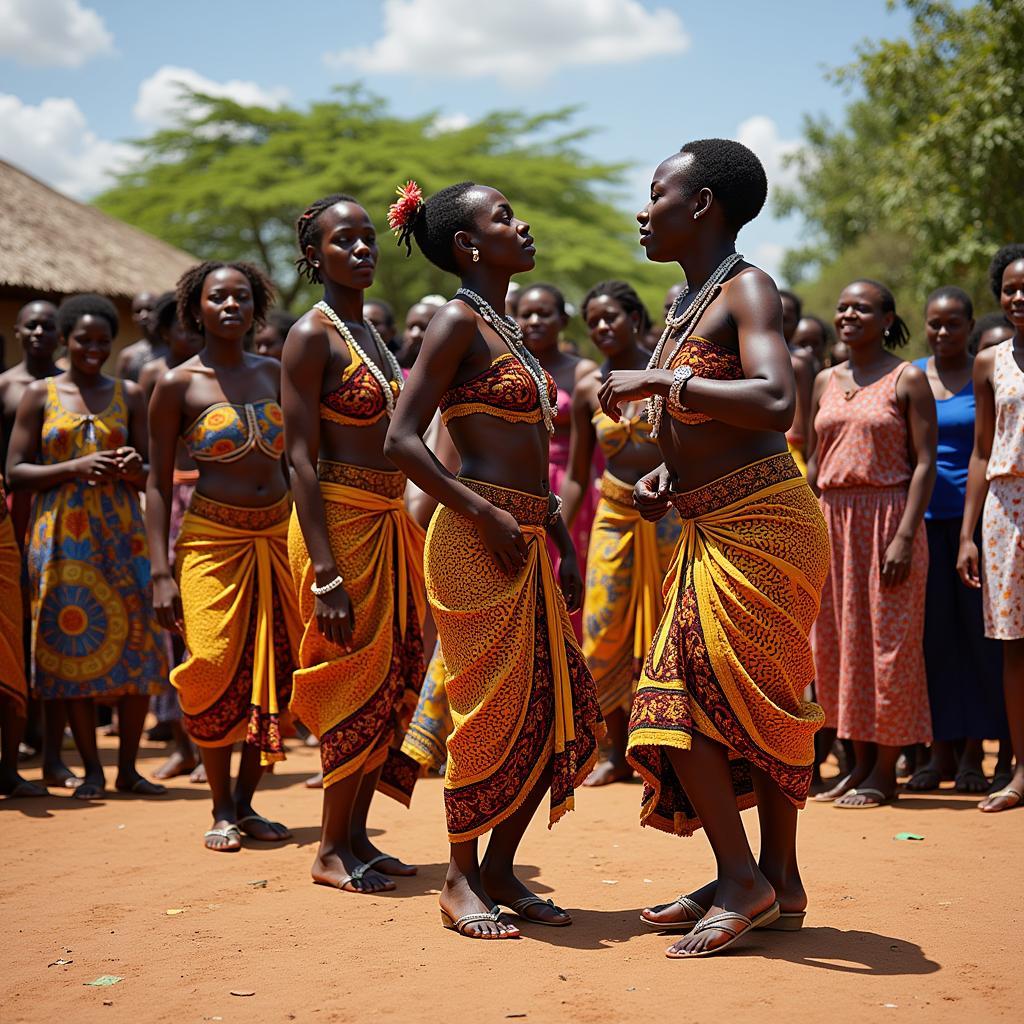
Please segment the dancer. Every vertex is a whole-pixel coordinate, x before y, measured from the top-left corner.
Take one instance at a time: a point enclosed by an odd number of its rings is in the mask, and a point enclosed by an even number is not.
[[[936,404],[924,372],[893,354],[909,339],[906,325],[897,314],[892,293],[880,283],[864,279],[847,285],[838,299],[835,321],[838,338],[850,348],[850,361],[818,375],[812,402],[809,478],[819,492],[832,543],[831,567],[813,640],[818,670],[817,691],[829,728],[836,727],[839,738],[854,741],[854,769],[814,799],[853,809],[875,808],[896,798],[896,762],[903,746],[931,742],[932,736],[923,648],[925,592],[928,573],[928,543],[922,523],[936,477]]]
[[[66,299],[58,310],[58,328],[68,351],[69,371],[29,385],[18,411],[9,451],[8,475],[12,489],[34,491],[27,555],[32,611],[33,690],[44,700],[64,700],[85,773],[73,795],[82,800],[100,799],[105,795],[105,778],[96,743],[95,699],[116,700],[120,735],[116,789],[149,797],[165,793],[164,787],[148,781],[136,770],[136,757],[150,697],[167,674],[166,658],[151,611],[150,569],[138,492],[145,480],[147,447],[144,397],[138,385],[105,377],[101,372],[119,328],[116,309],[106,297],[85,294]]]
[[[254,811],[253,796],[266,767],[284,758],[279,719],[288,702],[300,626],[292,597],[286,543],[290,505],[279,394],[279,363],[244,351],[244,342],[254,323],[261,324],[272,295],[272,285],[254,264],[207,261],[184,272],[177,285],[177,314],[186,328],[204,337],[203,351],[167,372],[157,383],[149,407],[152,461],[147,487],[147,522],[154,577],[154,603],[161,626],[180,633],[190,656],[170,673],[177,689],[187,733],[201,749],[212,798],[213,826],[204,833],[204,845],[213,852],[239,851],[242,833],[258,841],[277,842],[290,838],[289,830]],[[169,526],[174,497],[174,472],[179,440],[198,467],[199,477],[176,542],[174,575],[169,564]],[[234,788],[230,772],[232,744],[244,741]]]
[[[572,433],[568,473],[562,487],[563,515],[570,530],[589,491],[595,447],[599,447],[606,464],[600,483],[601,497],[590,534],[583,616],[583,652],[594,678],[609,734],[604,758],[584,784],[592,787],[630,779],[634,772],[625,757],[629,717],[640,670],[664,610],[661,586],[682,526],[674,510],[655,523],[646,522],[633,505],[633,489],[638,480],[662,462],[642,404],[627,411],[616,422],[603,412],[597,394],[607,372],[646,368],[651,354],[641,346],[650,320],[635,290],[623,281],[607,281],[591,287],[580,308],[592,341],[607,360],[598,372],[592,373],[579,384],[572,402]]]
[[[656,169],[648,205],[638,214],[642,244],[652,262],[680,262],[690,288],[675,303],[648,369],[608,373],[599,395],[604,412],[617,421],[627,403],[650,395],[648,415],[666,462],[638,483],[634,497],[645,518],[656,519],[674,505],[684,523],[677,558],[665,581],[665,612],[644,666],[631,714],[628,758],[645,779],[641,823],[684,836],[703,826],[716,856],[717,880],[673,902],[643,911],[640,919],[649,927],[690,931],[666,952],[672,958],[719,953],[759,926],[801,927],[807,902],[796,859],[797,810],[805,802],[812,775],[813,737],[823,718],[820,708],[802,698],[815,673],[808,637],[828,566],[828,540],[821,511],[786,447],[784,433],[791,425],[795,402],[792,364],[782,331],[780,301],[773,281],[735,252],[736,232],[762,209],[768,188],[763,167],[751,151],[737,142],[713,139],[689,142]],[[762,834],[760,860],[754,862],[738,811],[757,804]]]
[[[595,688],[571,629],[567,609],[578,607],[583,592],[574,550],[548,482],[549,448],[557,399],[554,383],[524,345],[521,328],[502,311],[511,276],[533,268],[535,251],[528,225],[515,217],[508,199],[492,187],[465,182],[445,188],[423,203],[418,186],[409,182],[388,218],[407,246],[413,238],[432,264],[461,278],[461,290],[433,317],[387,438],[384,453],[441,504],[431,523],[425,557],[426,583],[447,673],[447,692],[455,728],[449,737],[445,797],[451,857],[440,900],[443,925],[471,938],[500,939],[518,937],[518,929],[499,919],[499,904],[511,908],[522,920],[556,926],[571,924],[568,913],[536,896],[514,875],[513,860],[528,823],[550,789],[550,824],[573,807],[573,792],[591,770],[602,728]],[[438,407],[461,459],[461,476],[447,473],[421,440]],[[561,555],[559,595],[546,548],[545,535],[554,536]],[[493,830],[485,857],[478,861],[477,838]]]
[[[421,628],[426,606],[422,573],[423,531],[408,516],[403,502],[406,480],[383,455],[384,436],[404,379],[393,355],[363,311],[364,291],[372,285],[378,256],[375,228],[364,208],[350,196],[335,193],[312,203],[297,221],[300,271],[313,283],[323,285],[323,299],[301,317],[288,336],[283,355],[283,392],[288,450],[295,477],[295,510],[289,532],[289,555],[304,629],[292,708],[320,741],[324,793],[321,841],[311,870],[314,882],[350,892],[373,893],[396,888],[388,875],[413,876],[417,869],[376,848],[368,837],[367,817],[376,788],[408,806],[418,768],[398,750],[415,705],[424,670]]]
[[[954,778],[957,793],[984,793],[989,785],[983,769],[983,739],[1009,740],[1003,694],[1000,644],[985,638],[981,593],[960,581],[957,565],[969,461],[974,443],[976,405],[972,380],[973,359],[967,348],[973,325],[973,304],[968,294],[956,286],[933,290],[925,306],[925,331],[932,355],[914,362],[925,373],[936,402],[938,435],[936,483],[924,518],[929,550],[924,631],[924,650],[933,735],[930,759],[905,783],[906,790],[922,792],[938,789],[943,778]]]
[[[1024,577],[1024,245],[1016,244],[1000,248],[988,271],[992,291],[1015,332],[1009,340],[980,352],[975,362],[973,375],[977,409],[974,448],[971,456],[957,566],[962,580],[969,586],[982,589],[986,636],[1003,642],[1003,686],[1010,734],[1017,764],[1009,783],[986,797],[978,806],[986,813],[1008,810],[1024,802],[1024,587],[1020,584]],[[983,516],[983,546],[980,560],[974,536],[979,516]]]

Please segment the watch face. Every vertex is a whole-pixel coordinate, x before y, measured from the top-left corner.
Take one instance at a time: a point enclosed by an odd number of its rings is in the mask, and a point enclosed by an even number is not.
[[[694,376],[694,369],[690,366],[685,366],[681,368],[680,374],[682,379],[687,381]]]

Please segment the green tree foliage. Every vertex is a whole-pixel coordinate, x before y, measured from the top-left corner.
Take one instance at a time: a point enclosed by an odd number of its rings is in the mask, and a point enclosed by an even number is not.
[[[577,143],[588,133],[568,127],[574,110],[564,109],[534,116],[500,110],[457,130],[440,130],[435,114],[405,120],[391,114],[382,100],[349,86],[330,101],[314,103],[307,109],[265,109],[194,93],[178,124],[140,141],[143,160],[96,201],[105,211],[204,258],[249,258],[264,264],[279,287],[281,304],[300,311],[318,297],[317,290],[295,276],[295,220],[310,202],[334,191],[353,194],[365,205],[378,227],[381,255],[373,294],[391,301],[398,314],[426,293],[451,293],[455,279],[432,267],[415,248],[408,260],[386,228],[386,211],[397,186],[414,177],[428,194],[456,181],[469,179],[494,185],[509,195],[518,215],[526,217],[538,242],[538,263],[531,279],[554,281],[576,300],[596,279],[624,275],[660,311],[664,290],[679,274],[645,263],[637,243],[636,224],[612,202],[625,170],[621,165],[597,163],[584,156]]]
[[[918,307],[933,286],[955,283],[971,291],[982,310],[993,307],[984,276],[995,248],[1024,236],[1024,178],[1020,163],[1024,140],[1024,0],[985,0],[959,9],[945,0],[902,0],[912,17],[910,39],[867,42],[859,48],[855,62],[832,73],[833,80],[858,93],[841,127],[811,116],[805,123],[806,147],[798,154],[799,186],[779,199],[780,213],[801,212],[810,227],[810,244],[786,257],[785,275],[803,290],[813,291],[814,279],[832,281],[834,268],[850,266],[849,255],[871,250],[887,284]]]

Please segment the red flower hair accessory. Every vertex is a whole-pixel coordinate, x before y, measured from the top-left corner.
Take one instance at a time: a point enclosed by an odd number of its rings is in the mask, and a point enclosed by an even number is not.
[[[422,188],[413,180],[409,180],[405,185],[396,188],[397,200],[390,205],[387,216],[388,225],[396,235],[399,245],[404,243],[407,248],[407,254],[411,254],[411,237],[418,213],[424,204]]]

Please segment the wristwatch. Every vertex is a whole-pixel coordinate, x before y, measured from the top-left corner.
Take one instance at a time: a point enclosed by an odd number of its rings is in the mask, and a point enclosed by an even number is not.
[[[680,409],[685,408],[682,401],[682,392],[685,390],[687,382],[694,376],[694,371],[692,367],[688,365],[684,365],[675,369],[673,375],[673,379],[668,392],[668,401],[670,405],[674,405]]]

